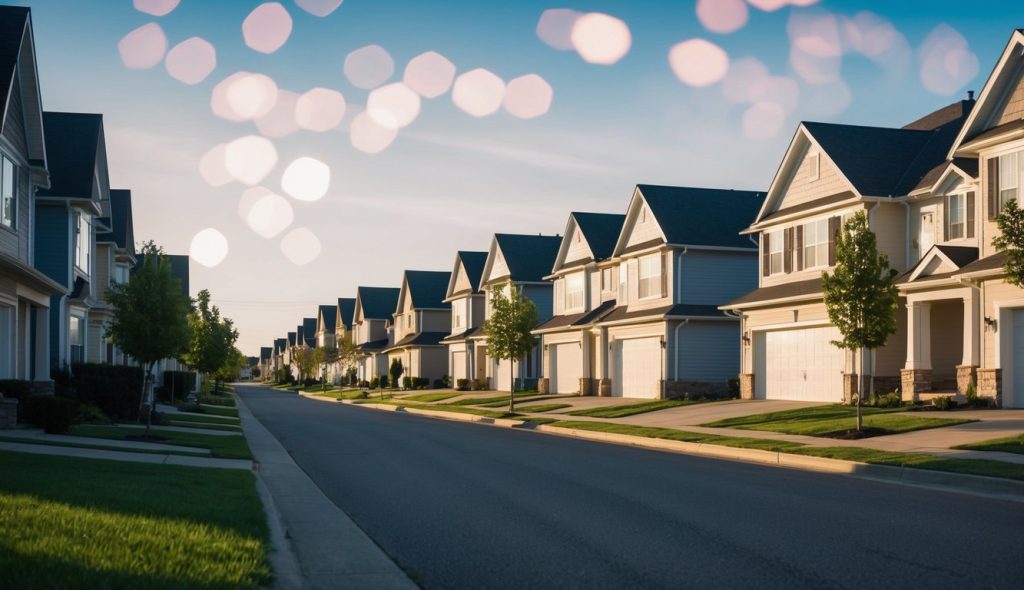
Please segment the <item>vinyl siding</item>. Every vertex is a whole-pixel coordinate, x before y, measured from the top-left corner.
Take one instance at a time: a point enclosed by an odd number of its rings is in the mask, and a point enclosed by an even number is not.
[[[670,324],[668,332],[669,338],[670,355],[679,365],[677,374],[673,365],[669,378],[688,381],[723,382],[735,377],[739,371],[739,360],[737,349],[740,340],[739,321],[727,322],[722,321],[708,322],[692,321],[678,329],[678,341],[675,326]]]
[[[551,284],[547,285],[525,285],[522,287],[526,296],[534,302],[538,312],[538,321],[541,322],[548,320],[552,317],[553,294]]]
[[[995,117],[996,121],[995,126],[1017,121],[1024,118],[1024,70],[1019,69],[1013,91],[1009,95],[999,115]]]
[[[681,273],[679,303],[691,304],[721,305],[750,291],[757,287],[758,258],[756,253],[737,253],[691,250],[680,257]]]
[[[648,208],[645,222],[641,221],[641,217],[638,212],[635,218],[633,218],[626,244],[627,247],[652,241],[653,240],[664,240],[664,236],[652,213]],[[646,203],[643,203],[643,208],[647,207]]]
[[[3,137],[5,148],[17,166],[16,199],[15,227],[13,231],[5,227],[0,227],[0,252],[11,256],[28,265],[32,264],[30,253],[32,235],[31,220],[33,197],[29,182],[29,175],[23,163],[27,161],[27,147],[24,128],[24,116],[21,99],[20,82],[16,74],[10,96],[6,118],[3,123]]]
[[[811,146],[808,151],[804,152],[801,162],[783,190],[782,196],[774,210],[783,209],[841,193],[852,189],[851,185],[845,180],[838,169],[829,159],[826,155],[815,147]],[[810,157],[814,154],[820,154],[819,158],[818,177],[814,178],[813,166],[810,161]]]
[[[464,270],[464,265],[460,262],[457,268],[456,279],[454,285],[454,292],[470,291],[471,292],[476,290],[477,286],[471,284]]]
[[[421,319],[422,325],[420,330],[426,332],[443,332],[449,329],[451,322],[451,311],[447,310],[426,310],[421,312]]]
[[[873,208],[869,214],[871,229],[876,233],[878,249],[888,255],[890,266],[901,272],[906,270],[906,242],[905,238],[906,230],[906,208],[901,204],[880,203]],[[942,207],[936,207],[935,224],[936,243],[942,242],[943,235],[942,228]]]
[[[574,223],[564,239],[568,241],[568,246],[564,262],[566,264],[577,261],[591,258],[592,254],[586,239],[581,236],[577,243],[576,237],[579,233],[579,229]]]
[[[36,207],[35,248],[35,267],[63,286],[70,288],[70,248],[71,228],[69,212],[63,205],[41,205]]]
[[[983,302],[982,317],[1001,319],[996,307],[998,305],[1003,307],[1024,306],[1024,289],[1013,286],[1002,280],[994,280],[983,282]],[[1002,334],[1004,329],[1011,329],[1000,324],[997,331],[987,327],[982,322],[982,366],[988,368],[996,368],[1002,366],[997,356],[997,350],[996,339]]]

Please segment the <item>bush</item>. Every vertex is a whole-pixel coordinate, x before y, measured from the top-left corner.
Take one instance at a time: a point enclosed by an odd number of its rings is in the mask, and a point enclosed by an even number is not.
[[[369,388],[374,389],[376,389],[381,386],[379,381],[381,381],[379,377],[374,377],[369,383]]]
[[[19,400],[18,411],[18,421],[25,421],[24,417],[24,403],[27,398],[32,395],[32,389],[31,382],[26,380],[15,380],[0,380],[0,397]]]
[[[985,397],[980,397],[977,392],[975,383],[972,380],[965,392],[965,405],[972,408],[987,408],[990,404],[990,399]]]
[[[903,404],[902,395],[898,392],[891,392],[883,395],[872,395],[868,400],[868,404],[873,407],[884,408],[894,408],[901,407]]]
[[[78,419],[77,421],[81,423],[106,424],[112,424],[113,422],[99,407],[93,404],[83,404],[80,408]],[[155,411],[153,415],[157,415]]]
[[[379,377],[379,387],[382,388],[386,388],[388,387],[389,379],[388,375],[383,375]]]
[[[456,389],[459,391],[466,391],[470,389],[470,384],[468,379],[462,378],[456,380]]]
[[[740,396],[740,382],[738,378],[732,378],[727,381],[727,387],[728,393],[730,398],[738,399]]]
[[[185,399],[192,390],[195,380],[196,374],[191,371],[165,371],[163,374],[163,385],[167,390],[169,396],[173,395],[173,401]]]
[[[442,389],[448,386],[448,378],[442,378],[440,379],[435,379],[433,383],[433,388],[438,389]]]
[[[957,406],[957,402],[953,400],[952,396],[941,396],[933,398],[932,403],[935,408],[939,410],[945,411],[953,409]]]
[[[44,395],[33,395],[24,399],[26,420],[30,423],[43,428],[47,434],[62,434],[68,432],[73,424],[77,421],[80,415],[81,404],[74,400],[63,397]]]
[[[412,381],[413,388],[418,389],[425,389],[429,386],[430,382],[429,378],[423,377],[415,377]]]
[[[402,387],[405,389],[412,389],[414,385],[414,381],[412,377],[406,376],[402,378]]]
[[[364,380],[359,383],[359,387],[366,389],[371,387],[371,385],[369,381]]]
[[[134,420],[138,418],[144,374],[142,368],[90,363],[73,365],[71,374],[72,396],[83,404],[94,404],[105,414],[115,420]]]

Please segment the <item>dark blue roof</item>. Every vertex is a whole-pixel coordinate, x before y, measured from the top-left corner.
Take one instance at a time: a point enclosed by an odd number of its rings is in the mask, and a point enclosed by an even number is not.
[[[19,56],[27,21],[31,10],[25,7],[5,6],[0,6],[0,91],[5,105],[9,103],[7,99],[10,93]]]
[[[315,347],[316,341],[316,330],[317,322],[316,318],[303,318],[303,337],[307,346],[311,347]]]
[[[761,192],[738,190],[648,185],[637,186],[666,237],[667,243],[736,248],[756,248],[747,237],[738,235],[758,213],[765,195]]]
[[[391,319],[395,311],[400,292],[399,288],[364,287],[360,286],[357,291],[357,296],[360,301],[362,308],[364,318],[371,319]]]
[[[611,256],[625,220],[626,215],[618,214],[595,213],[587,212],[574,212],[570,214],[575,219],[577,226],[589,245],[595,261],[601,261]]]
[[[451,304],[443,302],[451,276],[451,272],[439,271],[425,271],[407,270],[404,275],[408,284],[409,296],[412,300],[413,307],[417,309],[449,309]]]
[[[337,301],[337,306],[341,312],[341,317],[339,318],[342,323],[347,329],[351,329],[353,321],[355,302],[355,298],[339,298]]]
[[[471,285],[476,289],[480,282],[481,277],[486,261],[488,252],[466,251],[458,251],[457,256],[461,262],[467,278]]]
[[[281,352],[285,350],[287,346],[288,342],[288,338],[279,338],[274,340],[274,346],[277,352]]]
[[[260,360],[267,360],[271,358],[273,350],[273,347],[261,347],[260,352]]]
[[[46,152],[51,184],[50,189],[40,189],[37,194],[41,196],[93,199],[96,169],[103,124],[102,115],[77,113],[44,112],[44,126],[46,130]]]
[[[332,333],[335,331],[336,326],[337,306],[335,305],[319,305],[319,314],[323,316],[324,320],[324,329]]]
[[[287,339],[289,346],[296,346],[297,340],[297,332],[288,332],[287,335]]]
[[[114,242],[118,248],[126,249],[134,255],[134,240],[131,190],[113,189],[110,192],[110,205],[111,209],[110,224],[111,231],[97,234],[97,242],[104,241]]]
[[[495,234],[495,238],[507,265],[510,271],[510,277],[513,282],[541,282],[547,274],[551,271],[561,243],[561,237],[553,236],[503,234]]]

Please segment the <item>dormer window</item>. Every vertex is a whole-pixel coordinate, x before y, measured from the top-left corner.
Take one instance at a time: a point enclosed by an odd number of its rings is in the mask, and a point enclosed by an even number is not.
[[[13,162],[8,158],[5,155],[2,160],[2,169],[0,169],[0,209],[0,224],[11,229],[16,229],[17,208],[16,189],[17,184],[16,179],[17,169]]]
[[[820,154],[816,152],[807,156],[806,162],[808,178],[808,181],[817,181],[820,177]]]
[[[565,282],[565,307],[567,312],[578,311],[582,311],[584,307],[584,273],[576,273],[566,277]]]
[[[782,230],[767,233],[768,251],[768,274],[772,275],[784,272],[784,238]]]

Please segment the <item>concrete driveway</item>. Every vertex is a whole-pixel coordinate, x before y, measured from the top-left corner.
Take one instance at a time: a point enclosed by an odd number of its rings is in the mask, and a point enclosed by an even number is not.
[[[772,400],[730,400],[726,401],[701,403],[615,419],[621,422],[644,426],[675,428],[686,426],[695,426],[724,419],[817,406],[828,404],[808,402]]]

